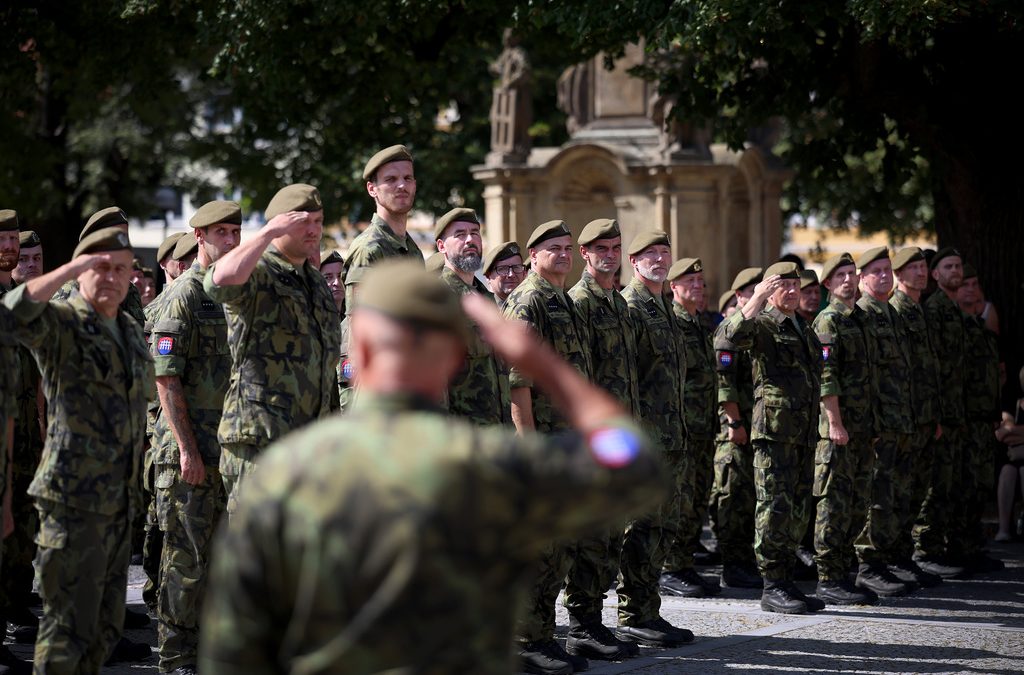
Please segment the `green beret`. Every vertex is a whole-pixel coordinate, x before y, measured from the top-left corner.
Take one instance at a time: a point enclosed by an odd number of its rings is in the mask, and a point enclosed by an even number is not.
[[[182,261],[197,251],[198,245],[198,240],[190,233],[184,233],[178,239],[174,247],[172,254],[172,259],[176,261]]]
[[[344,266],[344,260],[340,253],[337,250],[329,249],[321,252],[319,268],[321,268],[327,264],[340,263]]]
[[[271,200],[264,212],[265,217],[268,221],[278,215],[292,211],[319,211],[323,209],[321,198],[317,188],[307,184],[300,184],[289,185],[279,190]]]
[[[718,309],[719,313],[724,314],[725,310],[727,306],[735,297],[735,291],[731,289],[721,294],[718,303]]]
[[[888,259],[888,248],[885,246],[871,248],[860,255],[857,260],[857,266],[859,269],[863,269],[869,264],[877,260],[884,259],[882,258]]]
[[[153,269],[148,267],[141,267],[141,271],[145,277],[155,280],[155,273]]]
[[[29,230],[25,230],[20,233],[19,239],[21,248],[31,248],[41,246],[41,240],[36,232]]]
[[[0,210],[0,231],[17,231],[19,228],[18,216],[16,211],[11,209]]]
[[[487,275],[496,263],[509,258],[522,255],[519,245],[513,241],[507,241],[491,248],[484,254],[482,261],[482,274]]]
[[[801,285],[800,286],[801,290],[802,290],[813,285],[819,285],[819,281],[816,273],[812,270],[804,270],[800,272]]]
[[[565,222],[561,220],[552,220],[541,224],[533,231],[528,240],[526,246],[527,249],[533,248],[547,240],[564,236],[572,236]]]
[[[670,281],[675,279],[681,276],[704,271],[700,258],[684,258],[675,262],[669,269],[666,279]]]
[[[921,249],[917,247],[905,247],[894,254],[892,261],[892,266],[894,270],[899,270],[911,262],[920,261],[924,261],[925,257]]]
[[[433,236],[435,240],[440,239],[442,234],[447,226],[454,222],[466,222],[481,225],[476,213],[473,209],[459,207],[450,210],[435,221],[433,232]]]
[[[670,240],[668,234],[659,230],[649,230],[637,234],[631,242],[627,251],[627,255],[638,255],[648,248],[655,245],[663,245],[670,246]]]
[[[731,285],[731,290],[736,291],[743,290],[745,287],[759,283],[763,278],[763,269],[759,267],[749,267],[738,272]]]
[[[799,279],[799,267],[795,262],[783,261],[777,262],[767,268],[764,273],[765,278],[777,275],[782,279]]]
[[[90,217],[80,233],[79,241],[83,241],[88,235],[101,229],[113,226],[121,226],[128,227],[128,222],[127,217],[123,210],[116,206],[112,206],[98,211]]]
[[[81,254],[125,250],[131,249],[128,235],[119,227],[115,226],[101,229],[91,233],[81,240],[73,253],[73,258],[77,258]]]
[[[158,264],[163,262],[168,256],[173,254],[177,241],[186,233],[182,232],[178,232],[168,236],[158,247],[156,261],[157,259]]]
[[[961,258],[961,262],[964,259],[959,250],[954,247],[944,247],[935,253],[930,263],[930,269],[934,270],[938,264],[939,261],[947,257],[955,256]]]
[[[439,252],[435,252],[425,260],[425,269],[430,272],[439,274],[444,267],[445,267],[446,259],[443,253]]]
[[[242,221],[242,216],[239,204],[233,201],[210,201],[200,207],[188,222],[192,228],[204,228],[215,224],[222,223],[241,225]]]
[[[962,268],[963,272],[962,275],[962,279],[965,280],[971,278],[976,278],[978,275],[977,271],[975,267],[969,263],[964,262]]]
[[[610,239],[621,236],[621,231],[618,222],[613,219],[596,219],[587,224],[582,231],[577,241],[578,245],[586,246],[599,239]]]
[[[355,310],[368,309],[376,311],[400,322],[433,329],[454,334],[468,343],[470,338],[470,324],[462,309],[459,297],[449,289],[436,273],[428,272],[423,265],[407,260],[392,258],[375,265],[367,271],[355,300]]]
[[[362,176],[364,181],[370,181],[375,175],[379,168],[388,163],[399,161],[414,161],[412,156],[404,145],[394,145],[381,150],[372,156],[365,166]]]
[[[830,258],[823,264],[821,276],[821,281],[827,281],[838,267],[848,265],[857,266],[852,256],[847,251]]]

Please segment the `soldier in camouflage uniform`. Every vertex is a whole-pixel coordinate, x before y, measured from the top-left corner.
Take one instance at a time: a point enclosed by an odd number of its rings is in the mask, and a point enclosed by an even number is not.
[[[344,258],[335,250],[326,250],[321,252],[319,263],[319,269],[332,295],[336,307],[340,315],[344,315],[344,304],[345,296],[344,285],[345,267]]]
[[[877,396],[873,397],[877,438],[867,521],[855,544],[859,565],[856,585],[884,597],[904,595],[911,589],[888,569],[888,565],[899,560],[900,518],[897,514],[909,511],[912,488],[912,458],[908,451],[913,431],[909,363],[905,350],[907,338],[888,299],[894,281],[887,247],[875,247],[863,253],[857,260],[862,294],[856,304],[870,316],[869,339],[875,342],[874,351],[878,384]]]
[[[702,264],[699,258],[684,258],[673,264],[667,276],[674,300],[672,307],[677,321],[681,349],[686,361],[683,404],[686,432],[686,452],[693,468],[692,500],[680,504],[680,519],[676,528],[678,533],[670,545],[663,566],[664,571],[659,582],[664,593],[686,597],[703,597],[720,593],[720,587],[705,580],[694,570],[694,554],[698,548],[713,478],[717,408],[714,361],[710,335],[701,323],[698,308],[704,302],[705,284]]]
[[[764,583],[758,573],[753,551],[755,502],[753,468],[753,451],[749,443],[750,423],[753,407],[752,361],[749,352],[739,349],[725,337],[725,319],[716,329],[713,342],[717,375],[717,400],[721,409],[719,431],[714,459],[715,473],[712,497],[715,503],[718,546],[722,561],[721,581],[724,586],[761,589]],[[763,278],[763,268],[753,267],[740,270],[730,287],[736,298],[736,311],[740,310],[752,296],[755,287]]]
[[[532,560],[553,541],[571,538],[647,508],[666,494],[667,485],[656,457],[630,423],[627,412],[522,327],[502,321],[493,304],[472,293],[463,298],[470,317],[497,354],[557,402],[568,433],[555,438],[527,432],[520,437],[501,427],[484,428],[444,415],[438,406],[448,379],[461,365],[467,322],[454,296],[438,279],[413,262],[385,262],[367,274],[352,313],[352,351],[361,368],[361,395],[347,416],[322,422],[272,447],[246,491],[238,515],[219,543],[203,626],[200,671],[224,675],[314,668],[320,672],[375,672],[512,673],[508,655],[517,595]],[[397,348],[404,369],[388,368]],[[290,630],[282,630],[282,616],[289,616]]]
[[[653,230],[637,233],[627,250],[634,277],[622,292],[636,333],[636,366],[639,400],[636,417],[663,453],[673,477],[674,487],[671,497],[655,511],[629,522],[623,538],[622,568],[629,568],[631,584],[619,590],[627,596],[620,599],[617,635],[652,646],[671,647],[693,641],[692,631],[673,626],[660,616],[659,576],[669,544],[676,534],[680,504],[692,502],[692,466],[685,451],[685,426],[683,404],[683,391],[686,362],[676,320],[663,289],[671,259],[670,239],[665,232]]]
[[[196,232],[193,240],[200,242],[197,262],[163,293],[162,308],[154,322],[151,345],[161,406],[156,432],[164,441],[155,449],[155,485],[158,520],[164,536],[161,560],[158,610],[159,671],[184,675],[195,674],[199,632],[198,615],[204,593],[211,540],[226,502],[223,483],[218,470],[220,455],[217,432],[231,370],[231,358],[227,338],[227,326],[223,307],[214,302],[202,288],[206,268],[239,245],[241,210],[235,202],[213,201],[199,208],[189,222]]]
[[[592,381],[613,396],[627,412],[634,414],[638,404],[635,334],[626,303],[614,286],[621,263],[621,231],[616,220],[598,219],[586,224],[577,240],[580,254],[586,265],[580,279],[568,292],[582,324],[590,329],[586,333],[593,371]],[[619,570],[623,527],[620,523],[610,530],[575,541],[572,568],[566,584],[565,605],[568,610],[570,623],[566,651],[579,656],[609,660],[628,658],[640,652],[635,642],[618,640],[602,622],[601,611],[606,592]],[[627,559],[623,563],[618,598],[623,611],[628,613],[632,588],[636,586],[637,561]]]
[[[569,230],[562,220],[545,222],[535,229],[527,242],[532,268],[531,273],[507,299],[504,313],[507,318],[524,322],[582,375],[589,376],[591,371],[586,329],[563,285],[571,269],[573,244]],[[545,673],[572,672],[586,667],[586,659],[567,654],[554,639],[555,601],[565,578],[570,571],[572,563],[568,542],[553,542],[543,550],[535,565],[535,580],[527,597],[524,615],[517,631],[521,643],[520,658],[526,672]],[[510,371],[511,407],[513,423],[520,434],[535,431],[548,434],[562,432],[569,428],[568,420],[561,416],[550,398],[533,385],[532,380],[513,367]]]
[[[337,367],[340,349],[340,317],[322,275],[307,261],[312,254],[318,255],[323,219],[322,201],[316,188],[300,183],[280,189],[266,209],[267,224],[259,231],[207,269],[203,286],[211,301],[225,305],[232,362],[232,371],[218,432],[221,451],[219,468],[228,497],[227,512],[231,516],[238,496],[239,485],[253,469],[263,447],[279,437],[338,409]]]
[[[153,367],[139,324],[118,308],[129,288],[132,256],[127,236],[118,226],[96,231],[78,243],[73,261],[16,289],[3,300],[15,318],[14,337],[31,350],[42,375],[50,418],[42,461],[28,492],[36,501],[40,521],[35,566],[44,608],[33,660],[37,672],[58,673],[97,672],[121,634],[126,593],[131,514],[141,507],[140,478],[147,392],[153,387]],[[80,290],[65,303],[45,302],[64,282],[77,275]]]
[[[450,414],[481,425],[511,424],[511,406],[509,381],[507,368],[495,357],[490,347],[477,337],[468,342],[465,366],[451,379],[445,404]],[[493,296],[474,275],[481,265],[482,244],[479,219],[471,208],[455,208],[438,218],[434,228],[434,237],[438,248],[445,261],[439,277],[458,297],[477,292],[493,302]]]
[[[827,604],[845,605],[873,603],[876,599],[873,594],[858,589],[849,581],[848,572],[854,560],[854,541],[865,524],[870,493],[874,453],[875,421],[872,402],[877,397],[876,344],[871,331],[870,319],[862,308],[856,305],[858,282],[856,263],[847,252],[828,259],[822,267],[821,283],[829,292],[829,304],[814,320],[813,327],[822,346],[821,413],[819,417],[819,440],[815,451],[813,495],[818,498],[813,529],[816,567],[818,574],[817,597]]]
[[[909,444],[912,480],[907,511],[896,514],[900,519],[899,538],[896,543],[897,559],[889,563],[889,571],[903,582],[928,587],[940,584],[942,580],[939,576],[925,572],[912,560],[917,522],[928,493],[933,466],[935,441],[942,435],[938,412],[939,386],[937,378],[937,365],[920,297],[927,286],[928,266],[922,251],[915,246],[899,250],[893,257],[892,264],[897,287],[889,301],[907,338],[906,349],[909,365],[910,393],[914,425]]]
[[[483,256],[481,272],[487,281],[488,286],[500,308],[504,308],[506,299],[524,279],[527,271],[522,259],[519,245],[513,241],[508,241],[497,245],[488,250]]]
[[[754,548],[764,585],[761,606],[766,612],[803,613],[824,608],[824,603],[816,598],[806,596],[791,582],[797,547],[807,528],[807,506],[812,480],[813,451],[818,435],[818,404],[820,393],[821,345],[811,329],[795,312],[799,301],[799,273],[795,263],[783,262],[770,266],[748,302],[724,324],[723,336],[738,348],[750,350],[752,360],[755,398],[752,421],[756,499]],[[770,306],[762,312],[767,300]]]

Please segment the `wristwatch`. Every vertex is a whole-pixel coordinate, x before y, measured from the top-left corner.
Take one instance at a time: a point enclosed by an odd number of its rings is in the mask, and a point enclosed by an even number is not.
[[[728,427],[733,429],[737,429],[743,426],[744,421],[741,419],[739,419],[734,421],[730,421],[726,423]]]

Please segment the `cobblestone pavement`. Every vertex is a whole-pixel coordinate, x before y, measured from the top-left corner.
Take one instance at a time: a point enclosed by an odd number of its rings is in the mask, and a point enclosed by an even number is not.
[[[962,581],[949,581],[934,589],[922,589],[905,598],[882,599],[877,606],[830,609],[812,615],[786,616],[762,612],[759,608],[760,592],[724,588],[721,596],[711,599],[663,598],[663,616],[674,624],[692,629],[697,637],[693,644],[673,650],[644,649],[640,657],[619,663],[592,661],[589,673],[596,675],[620,673],[664,674],[677,673],[931,673],[987,673],[1005,675],[1024,673],[1024,542],[990,546],[991,553],[1007,562],[1006,570]],[[103,675],[122,675],[157,671],[155,654],[144,662],[104,668]],[[128,595],[129,606],[141,611],[142,570],[132,567]],[[125,632],[130,639],[156,646],[155,624],[148,629]],[[603,610],[606,625],[615,625],[614,597],[612,593]],[[560,606],[557,619],[560,635],[564,635],[569,620]],[[20,657],[31,658],[31,646],[9,645]],[[718,573],[718,567],[699,568],[707,577]],[[814,582],[799,583],[804,592],[813,593]]]

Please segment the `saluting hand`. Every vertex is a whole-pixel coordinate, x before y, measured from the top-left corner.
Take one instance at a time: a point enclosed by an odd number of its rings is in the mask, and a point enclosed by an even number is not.
[[[281,235],[287,234],[293,231],[297,232],[305,227],[309,214],[304,211],[290,211],[277,215],[264,225],[263,231],[271,235],[275,238]]]

